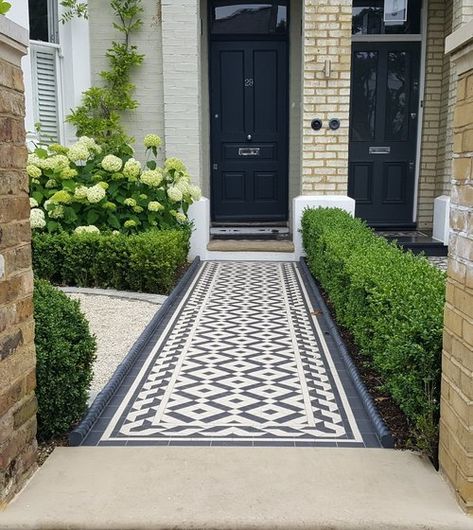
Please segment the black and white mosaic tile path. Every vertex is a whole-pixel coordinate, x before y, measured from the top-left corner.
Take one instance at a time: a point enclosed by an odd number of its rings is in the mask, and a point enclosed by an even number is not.
[[[153,341],[145,348],[85,439],[82,445],[262,445],[380,447],[379,440],[329,332],[324,329],[319,309],[309,295],[297,263],[203,262],[189,287],[174,307]]]

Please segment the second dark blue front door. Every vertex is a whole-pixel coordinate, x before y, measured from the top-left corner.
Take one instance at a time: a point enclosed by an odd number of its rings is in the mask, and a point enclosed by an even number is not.
[[[288,86],[287,41],[257,41],[241,40],[237,41],[211,41],[211,152],[212,215],[215,222],[287,221],[288,212]]]

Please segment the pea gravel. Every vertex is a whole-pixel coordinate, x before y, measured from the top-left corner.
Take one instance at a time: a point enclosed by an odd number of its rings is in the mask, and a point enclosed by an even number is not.
[[[72,293],[64,289],[69,297],[80,302],[82,310],[89,322],[91,331],[97,338],[97,358],[94,368],[94,376],[90,392],[91,401],[100,392],[125,356],[163,302],[165,297],[157,298],[154,303],[133,299],[133,292],[128,299],[123,295],[119,297],[100,294],[89,294],[91,290],[86,294],[76,292]]]

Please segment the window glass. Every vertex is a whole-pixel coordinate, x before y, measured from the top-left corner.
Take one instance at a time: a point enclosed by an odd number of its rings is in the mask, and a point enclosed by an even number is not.
[[[40,41],[49,42],[48,15],[48,0],[29,0],[29,13],[30,35],[30,39]]]
[[[286,0],[263,0],[252,2],[222,0],[214,2],[212,9],[212,22],[211,30],[213,34],[283,34],[287,32],[288,9]]]
[[[396,24],[384,24],[384,8],[385,0],[353,0],[353,16],[352,35],[371,34],[420,34],[421,6],[421,0],[408,0],[407,21]]]
[[[363,52],[355,52],[353,58],[352,101],[357,103],[352,105],[351,133],[353,140],[360,141],[368,141],[374,138],[375,134],[376,106],[377,84],[378,52],[361,51]]]
[[[386,137],[395,141],[403,141],[408,140],[409,117],[408,116],[409,92],[408,88],[409,82],[409,61],[408,53],[403,51],[397,52],[388,52],[388,64],[386,104]]]

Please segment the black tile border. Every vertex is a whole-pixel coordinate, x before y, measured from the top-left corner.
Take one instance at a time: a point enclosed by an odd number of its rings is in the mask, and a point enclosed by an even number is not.
[[[97,396],[80,423],[69,435],[69,446],[79,446],[89,433],[95,423],[99,418],[109,402],[116,392],[146,345],[155,333],[175,303],[187,289],[197,273],[201,265],[200,258],[197,257],[183,276],[179,281],[176,286],[141,334],[124,359],[117,368],[108,382],[102,390]]]
[[[323,317],[344,362],[348,373],[356,389],[363,404],[365,410],[372,422],[383,448],[394,448],[394,440],[388,428],[379,413],[374,402],[361,378],[357,369],[339,332],[337,326],[331,317],[330,312],[318,288],[306,263],[304,257],[299,260],[299,269],[306,284],[322,310]]]

